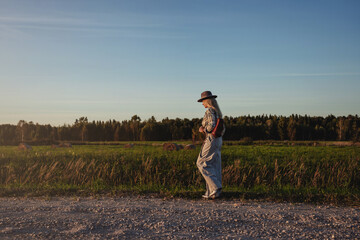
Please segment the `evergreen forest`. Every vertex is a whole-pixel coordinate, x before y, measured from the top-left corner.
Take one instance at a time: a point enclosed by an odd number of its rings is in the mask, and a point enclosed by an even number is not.
[[[17,125],[7,124],[0,125],[0,145],[14,145],[24,142],[43,144],[49,144],[61,141],[161,141],[188,140],[197,141],[202,140],[203,136],[198,130],[202,120],[201,118],[183,119],[178,118],[174,119],[165,118],[158,122],[154,117],[142,121],[138,115],[134,115],[130,120],[118,121],[114,120],[102,121],[88,121],[87,117],[77,118],[73,124],[66,124],[62,126],[52,126],[49,124],[43,125],[31,122],[20,120]],[[292,115],[287,117],[273,115],[249,116],[231,117],[225,116],[224,120],[226,128],[226,132],[224,136],[224,140],[240,140],[246,138],[253,140],[279,140],[302,141],[360,141],[360,119],[358,115],[340,116],[314,117],[308,116]]]

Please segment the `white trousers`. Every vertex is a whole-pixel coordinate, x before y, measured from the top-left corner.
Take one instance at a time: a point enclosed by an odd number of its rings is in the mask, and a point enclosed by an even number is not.
[[[206,138],[203,144],[197,160],[197,166],[199,170],[204,178],[206,182],[206,191],[205,195],[209,196],[212,193],[217,190],[222,188],[221,160],[221,155],[222,137],[216,138],[210,134],[207,134]]]

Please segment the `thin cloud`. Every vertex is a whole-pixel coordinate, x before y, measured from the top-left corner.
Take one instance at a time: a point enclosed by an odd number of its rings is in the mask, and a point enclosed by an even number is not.
[[[144,33],[140,31],[129,29],[129,26],[123,27],[93,27],[87,26],[89,27],[69,26],[70,27],[62,26],[43,26],[37,25],[39,26],[31,25],[16,25],[16,33],[21,33],[21,29],[34,29],[48,31],[60,31],[77,32],[100,33],[108,33],[119,34],[125,37],[135,38],[139,38],[170,39],[186,39],[190,37],[180,35],[174,35],[176,34],[171,35],[152,33]]]
[[[164,24],[141,23],[125,24],[116,24],[100,23],[96,21],[93,21],[89,19],[71,18],[42,17],[20,17],[0,16],[0,23],[5,24],[10,24],[13,26],[27,26],[25,25],[34,26],[57,26],[82,27],[80,26],[87,27],[99,27],[103,28],[104,27],[113,28],[117,27],[118,28],[149,28],[160,27]]]
[[[0,28],[1,35],[0,37],[5,38],[3,37],[14,38],[24,35],[22,31],[16,28],[14,28],[4,24],[3,23],[2,25],[0,21]]]
[[[0,16],[0,22],[5,23],[11,23],[9,24],[20,23],[39,24],[85,24],[84,20],[77,19],[73,18],[62,18],[38,17],[18,17],[4,16]]]
[[[278,74],[273,76],[282,77],[308,77],[325,76],[356,76],[360,75],[360,73],[352,72],[348,72],[350,73],[343,72],[345,73],[292,73]]]
[[[49,31],[85,32],[98,34],[101,33],[106,33],[119,34],[125,37],[140,38],[150,38],[173,39],[182,39],[189,38],[186,36],[175,34],[165,34],[160,32],[156,33],[152,31],[141,31],[144,30],[159,30],[162,28],[166,27],[162,22],[161,24],[155,23],[131,23],[127,24],[123,23],[116,23],[116,24],[105,22],[98,22],[90,19],[70,18],[34,17],[22,17],[0,16],[0,28],[3,34],[6,33],[6,35],[11,36],[23,34],[23,30],[30,29]]]

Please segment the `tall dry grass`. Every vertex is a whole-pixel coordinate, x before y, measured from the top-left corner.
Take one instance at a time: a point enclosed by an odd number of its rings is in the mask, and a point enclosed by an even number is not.
[[[90,189],[113,189],[119,186],[140,186],[155,187],[165,189],[179,189],[204,188],[204,181],[195,165],[199,149],[190,151],[164,152],[161,147],[147,146],[137,146],[130,150],[112,146],[77,146],[71,149],[51,149],[47,147],[35,147],[33,151],[19,152],[15,149],[0,147],[0,185],[4,187],[33,185],[38,186],[48,186],[61,184],[79,186]],[[237,189],[244,192],[259,188],[268,189],[275,192],[290,188],[293,192],[306,190],[321,194],[325,192],[343,193],[359,197],[360,181],[360,148],[352,147],[328,147],[288,146],[284,147],[266,146],[224,146],[222,153],[222,168],[224,189]]]

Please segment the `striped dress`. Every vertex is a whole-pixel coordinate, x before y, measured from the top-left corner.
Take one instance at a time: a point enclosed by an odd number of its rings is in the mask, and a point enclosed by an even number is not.
[[[217,192],[221,191],[222,187],[221,162],[221,147],[223,142],[222,137],[215,138],[211,133],[214,128],[216,124],[217,118],[217,114],[215,110],[211,108],[208,108],[202,121],[202,125],[206,133],[206,137],[198,157],[197,162],[197,166],[199,170],[204,178],[206,182],[206,190],[205,197],[209,196]]]

